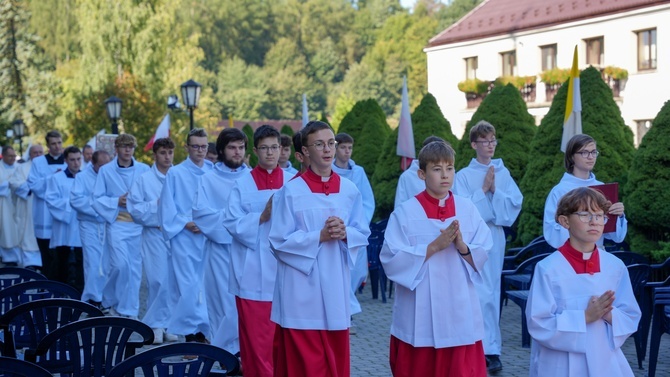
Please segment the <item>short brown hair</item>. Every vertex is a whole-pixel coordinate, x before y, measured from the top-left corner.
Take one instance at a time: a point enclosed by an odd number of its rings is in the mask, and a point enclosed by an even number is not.
[[[292,144],[292,140],[290,136],[285,134],[281,134],[280,137],[280,141],[281,147],[290,147]]]
[[[423,147],[419,154],[419,166],[421,170],[425,171],[428,163],[439,163],[445,161],[452,164],[455,162],[455,152],[453,148],[445,142],[435,141]]]
[[[479,137],[485,138],[487,135],[491,134],[496,135],[496,131],[494,127],[488,121],[482,120],[473,126],[470,130],[469,139],[470,137],[470,142],[476,142]]]
[[[587,145],[591,143],[596,144],[595,140],[590,136],[586,134],[579,134],[572,137],[568,142],[565,153],[564,158],[564,165],[567,172],[572,174],[574,167],[574,155],[580,150]]]
[[[160,138],[154,141],[152,148],[153,153],[157,153],[160,147],[161,148],[169,149],[173,149],[175,148],[175,144],[173,140],[172,139],[168,137],[169,138]]]
[[[582,210],[599,209],[607,213],[612,203],[606,199],[602,193],[594,189],[587,187],[580,187],[570,191],[559,200],[555,216],[555,221],[558,222],[559,216],[566,216]]]
[[[190,138],[193,137],[204,137],[206,138],[208,136],[206,131],[202,128],[193,128],[193,129],[189,131],[186,141],[187,145],[190,145]]]
[[[352,145],[354,142],[354,141],[353,137],[346,133],[338,133],[335,137],[336,142],[339,144],[351,143]]]
[[[125,134],[120,134],[115,140],[114,144],[116,148],[118,148],[124,146],[128,146],[137,147],[137,143],[136,139],[133,135],[123,133]]]

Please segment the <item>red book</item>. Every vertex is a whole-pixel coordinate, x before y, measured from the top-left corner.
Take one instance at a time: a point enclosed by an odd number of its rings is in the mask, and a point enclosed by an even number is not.
[[[602,193],[612,204],[619,202],[618,197],[618,183],[616,182],[598,185],[590,186],[589,187],[598,191]],[[604,226],[603,234],[604,233],[616,232],[616,226],[617,220],[616,215],[613,219],[611,216],[609,220]]]

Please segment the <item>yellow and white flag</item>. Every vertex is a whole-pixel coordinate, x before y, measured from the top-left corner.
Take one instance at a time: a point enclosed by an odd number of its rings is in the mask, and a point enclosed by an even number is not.
[[[569,140],[575,135],[582,133],[581,111],[582,109],[580,91],[580,82],[578,64],[578,55],[577,46],[575,46],[572,67],[570,73],[569,85],[564,119],[563,132],[561,146],[561,151],[565,152]]]

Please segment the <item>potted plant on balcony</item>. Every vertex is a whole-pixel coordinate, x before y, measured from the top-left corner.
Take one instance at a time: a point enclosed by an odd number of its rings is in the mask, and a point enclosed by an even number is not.
[[[536,97],[536,75],[530,76],[502,76],[498,77],[495,81],[495,85],[501,84],[504,85],[511,84],[517,88],[520,92],[525,102],[534,102]]]
[[[458,83],[458,89],[465,93],[467,104],[467,108],[475,108],[479,106],[483,99],[489,92],[490,82],[475,78],[473,79],[467,79],[463,81]]]
[[[620,91],[625,85],[625,83],[628,77],[628,72],[626,69],[614,66],[606,66],[602,71],[602,75],[603,79],[608,85],[612,90],[614,97],[620,97]]]
[[[569,69],[562,69],[557,67],[552,69],[546,70],[540,73],[540,79],[545,85],[546,101],[551,102],[554,96],[562,84],[570,77],[570,73]]]

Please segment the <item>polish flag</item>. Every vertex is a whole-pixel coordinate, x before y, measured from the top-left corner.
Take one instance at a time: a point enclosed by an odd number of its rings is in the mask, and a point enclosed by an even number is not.
[[[154,135],[149,141],[143,150],[146,152],[152,149],[155,140],[162,138],[166,138],[170,136],[170,117],[167,113],[159,125]]]
[[[416,156],[415,151],[412,122],[411,119],[409,101],[406,77],[403,78],[402,98],[400,118],[398,129],[397,149],[396,154],[401,157],[401,169],[406,170],[410,165],[412,161]]]

